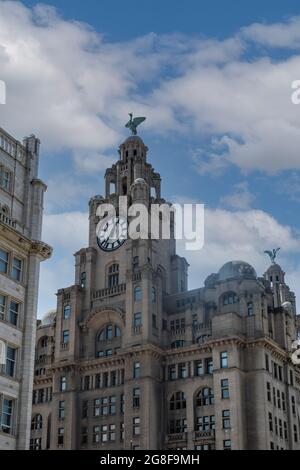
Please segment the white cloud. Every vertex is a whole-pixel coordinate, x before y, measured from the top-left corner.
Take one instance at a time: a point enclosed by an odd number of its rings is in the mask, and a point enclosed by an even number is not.
[[[172,132],[183,136],[190,135],[212,138],[212,145],[206,150],[207,160],[200,164],[200,172],[217,171],[231,162],[244,170],[276,171],[300,168],[298,152],[300,141],[299,115],[300,107],[291,104],[291,82],[299,78],[300,54],[274,61],[268,57],[248,59],[249,40],[276,46],[299,45],[299,17],[295,17],[286,22],[273,25],[254,24],[242,29],[237,34],[222,41],[182,35],[156,35],[152,33],[128,42],[110,44],[86,24],[62,19],[53,8],[43,5],[30,9],[18,2],[0,1],[0,55],[1,77],[7,84],[7,105],[2,108],[1,124],[20,136],[33,132],[39,135],[44,146],[60,149],[69,149],[75,153],[75,164],[85,172],[94,172],[108,163],[110,154],[120,141],[125,120],[129,111],[148,116],[144,128],[157,132]],[[143,86],[146,82],[148,92],[144,91]]]
[[[250,209],[251,205],[255,199],[255,197],[249,190],[247,182],[242,182],[237,184],[234,188],[234,192],[225,196],[221,198],[221,204],[222,204],[230,208],[243,210]]]
[[[88,214],[81,212],[67,212],[65,213],[45,215],[44,217],[43,230],[43,237],[49,244],[53,246],[59,251],[67,250],[70,255],[84,246],[87,246],[88,242]]]
[[[299,256],[300,248],[300,237],[294,233],[291,227],[281,225],[276,219],[265,212],[257,210],[239,211],[233,212],[226,210],[205,208],[205,244],[203,249],[198,252],[185,251],[183,242],[178,243],[178,250],[181,255],[185,256],[190,264],[190,287],[195,288],[203,286],[204,281],[208,275],[219,270],[227,262],[233,260],[242,260],[252,264],[260,277],[266,271],[270,263],[263,251],[280,246],[282,250],[279,258],[279,262],[284,270],[288,273],[287,280],[300,299],[300,291],[297,279],[300,275],[300,267],[295,262],[295,254]]]
[[[267,24],[255,23],[242,29],[243,36],[260,44],[271,47],[279,47],[296,49],[300,47],[300,16],[292,17],[288,21],[271,24]]]

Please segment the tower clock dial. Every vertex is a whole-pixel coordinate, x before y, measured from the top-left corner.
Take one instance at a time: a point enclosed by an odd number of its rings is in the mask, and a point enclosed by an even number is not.
[[[116,250],[124,244],[127,238],[128,225],[126,219],[122,217],[111,217],[110,219],[105,221],[101,227],[98,233],[97,240],[98,246],[104,251],[108,252]]]

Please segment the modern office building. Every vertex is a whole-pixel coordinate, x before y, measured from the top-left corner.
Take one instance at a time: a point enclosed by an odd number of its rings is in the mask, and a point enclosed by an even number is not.
[[[297,333],[295,297],[286,284],[284,271],[274,262],[261,277],[250,264],[242,261],[230,261],[206,279],[204,286],[192,291],[188,291],[188,262],[176,254],[175,239],[112,240],[108,235],[117,221],[110,220],[96,236],[96,228],[99,221],[97,209],[106,202],[118,206],[118,196],[128,196],[130,204],[139,203],[149,208],[151,203],[162,204],[160,176],[147,161],[147,148],[139,136],[131,136],[119,147],[119,159],[105,174],[105,197],[95,196],[89,202],[89,217],[90,225],[88,246],[75,253],[75,281],[73,286],[60,289],[57,294],[57,309],[40,322],[37,333],[31,443],[31,449],[194,449],[198,450],[257,449],[300,449],[299,419],[300,415],[300,371],[291,358],[292,345]],[[127,222],[120,216],[116,223],[122,227]]]
[[[33,136],[24,139],[22,144],[0,128],[0,450],[25,449],[29,446],[35,346],[37,305],[40,262],[51,256],[51,248],[41,241],[41,236],[43,205],[43,196],[47,186],[38,178],[39,140]]]

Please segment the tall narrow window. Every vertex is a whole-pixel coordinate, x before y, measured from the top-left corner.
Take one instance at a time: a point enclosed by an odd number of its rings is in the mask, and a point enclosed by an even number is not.
[[[139,417],[135,417],[134,419],[133,417],[133,436],[139,436],[140,434],[140,419]]]
[[[85,288],[86,286],[86,272],[82,272],[80,276],[80,284],[81,288]]]
[[[9,253],[2,249],[0,249],[0,273],[2,273],[7,274],[8,272]]]
[[[14,377],[15,375],[16,355],[16,349],[12,347],[8,346],[7,345],[6,362],[6,374],[10,376],[10,377]]]
[[[142,325],[142,313],[140,312],[134,314],[134,325],[132,326],[137,327],[138,327]]]
[[[133,408],[139,408],[140,406],[140,388],[134,388],[133,391]]]
[[[223,429],[229,429],[231,428],[230,411],[228,410],[223,410],[222,413],[222,423]]]
[[[63,338],[62,336],[63,344],[65,344],[69,343],[70,335],[70,334],[69,330],[64,330],[63,333]]]
[[[65,417],[65,401],[59,401],[58,416],[59,420],[63,420]]]
[[[226,352],[221,352],[220,355],[220,364],[222,369],[227,368],[228,368],[228,353]]]
[[[18,282],[21,282],[22,278],[22,264],[23,266],[22,260],[18,259],[19,258],[14,257],[12,263],[12,268],[11,275],[14,280]]]
[[[133,366],[133,378],[140,378],[141,370],[140,366],[140,362],[135,362]]]
[[[142,291],[140,287],[138,286],[137,285],[134,289],[134,301],[136,302],[140,302],[142,299]]]
[[[0,318],[1,320],[5,320],[6,306],[6,296],[0,294]]]
[[[20,304],[14,301],[11,301],[8,315],[8,322],[15,326],[18,326],[18,322],[19,314]]]
[[[64,306],[63,315],[64,319],[69,319],[71,316],[71,307],[69,304]]]
[[[221,381],[221,397],[222,399],[226,399],[230,397],[229,390],[229,381],[228,379],[224,379],[222,380]]]
[[[58,437],[57,442],[58,446],[63,446],[64,444],[64,428],[58,428]]]
[[[0,423],[0,428],[3,432],[8,434],[12,434],[13,430],[12,422],[13,412],[13,400],[4,398],[2,402],[1,418]]]
[[[67,380],[66,376],[61,376],[60,379],[60,390],[61,392],[66,391],[67,387]]]
[[[111,288],[118,285],[119,283],[119,265],[116,263],[115,263],[108,267],[108,288]]]

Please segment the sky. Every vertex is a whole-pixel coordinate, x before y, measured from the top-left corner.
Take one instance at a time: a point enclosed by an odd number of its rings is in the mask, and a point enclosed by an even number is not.
[[[205,246],[197,253],[185,252],[182,242],[178,244],[179,253],[185,256],[190,264],[190,288],[201,287],[206,277],[230,260],[241,259],[252,264],[261,276],[271,264],[263,251],[281,246],[279,262],[287,274],[287,282],[300,298],[300,215],[300,107],[291,102],[292,82],[300,79],[300,7],[298,1],[272,2],[240,2],[229,0],[144,1],[100,0],[63,0],[44,3],[0,0],[0,77],[7,85],[7,104],[0,107],[0,125],[18,138],[34,133],[41,139],[40,177],[49,185],[45,200],[43,239],[55,248],[52,259],[42,264],[38,315],[56,307],[56,290],[74,283],[74,252],[87,245],[87,215],[89,198],[96,194],[104,194],[103,173],[118,157],[117,148],[128,134],[124,126],[130,112],[148,117],[139,132],[149,149],[148,159],[163,178],[162,194],[168,201],[205,203]]]

